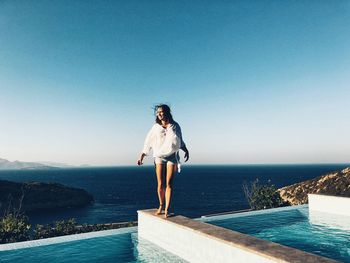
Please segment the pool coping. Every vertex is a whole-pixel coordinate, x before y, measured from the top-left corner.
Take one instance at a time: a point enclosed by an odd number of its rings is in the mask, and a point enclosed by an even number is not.
[[[309,206],[309,204],[306,204],[302,205],[298,205],[281,207],[258,210],[242,211],[238,211],[234,213],[228,213],[209,215],[205,215],[195,219],[193,220],[198,220],[200,221],[207,222],[219,220],[223,220],[238,217],[243,217],[248,216],[257,215],[275,212],[292,210],[301,208],[301,209],[310,207]]]
[[[150,217],[155,221],[155,228],[157,224],[172,224],[176,227],[188,230],[206,238],[231,246],[233,248],[237,248],[257,255],[275,262],[289,262],[312,263],[316,262],[323,263],[340,262],[335,260],[296,249],[258,238],[235,231],[227,229],[200,221],[191,219],[180,215],[167,218],[161,215],[155,215],[155,209],[148,210],[142,210],[138,211],[139,215]],[[165,236],[168,233],[164,233]],[[140,227],[140,220],[139,225]]]
[[[13,250],[43,246],[62,243],[69,242],[86,239],[108,236],[112,235],[130,233],[137,232],[137,226],[132,227],[127,227],[116,229],[97,231],[63,236],[47,238],[43,239],[31,240],[27,241],[10,243],[4,244],[0,244],[0,252],[5,251]]]
[[[350,197],[343,196],[339,196],[323,194],[308,194],[309,209],[312,211],[318,211],[322,212],[331,213],[339,216],[350,217]]]

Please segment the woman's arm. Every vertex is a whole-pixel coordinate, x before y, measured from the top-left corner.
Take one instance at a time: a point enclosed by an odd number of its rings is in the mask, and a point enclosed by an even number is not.
[[[154,138],[154,134],[153,129],[154,131],[154,126],[152,126],[152,127],[148,133],[145,140],[143,149],[141,154],[137,162],[138,165],[142,165],[143,164],[143,160],[145,156],[149,153],[152,148]]]
[[[181,151],[182,149],[185,153],[184,158],[185,158],[185,162],[187,162],[189,158],[189,152],[185,144],[181,147]]]
[[[183,142],[181,127],[177,124],[176,126],[177,134],[179,137],[181,141],[181,145],[180,149],[184,151],[185,152],[184,159],[185,157],[185,162],[187,162],[189,158],[189,152],[184,141]]]
[[[146,155],[145,153],[142,153],[139,158],[137,162],[137,165],[142,165],[143,164],[143,160]]]

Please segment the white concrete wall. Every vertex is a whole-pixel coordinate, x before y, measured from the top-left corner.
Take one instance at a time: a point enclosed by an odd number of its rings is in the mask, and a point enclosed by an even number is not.
[[[243,262],[247,263],[254,262],[260,263],[271,262],[276,262],[276,260],[262,256],[248,250],[214,238],[187,227],[182,226],[160,218],[139,211],[138,216],[138,233],[140,237],[145,239],[172,253],[177,255],[190,262],[200,262],[198,263],[213,262]]]
[[[323,195],[314,194],[310,194],[308,195],[309,205],[309,211],[317,211],[336,214],[340,215],[349,216],[350,218],[350,198],[344,197],[333,196]]]

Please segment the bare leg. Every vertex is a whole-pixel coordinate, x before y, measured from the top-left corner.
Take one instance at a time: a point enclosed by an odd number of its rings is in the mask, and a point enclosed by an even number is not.
[[[165,164],[156,164],[156,168],[157,186],[157,191],[159,202],[159,207],[157,211],[156,210],[156,215],[158,215],[162,213],[163,205],[164,205],[165,193],[165,185],[164,180],[165,182],[165,176],[166,168]]]
[[[173,176],[176,170],[176,165],[172,164],[167,164],[166,178],[166,182],[165,201],[166,201],[165,208],[165,217],[168,217],[168,211],[170,204],[172,192],[173,180]]]

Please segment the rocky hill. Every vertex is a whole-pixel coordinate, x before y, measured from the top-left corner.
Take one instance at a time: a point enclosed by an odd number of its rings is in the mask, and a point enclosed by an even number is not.
[[[306,204],[308,201],[307,194],[328,194],[333,195],[350,197],[350,166],[340,171],[333,172],[328,174],[317,177],[313,179],[298,183],[278,189],[282,199],[292,205]]]
[[[2,215],[4,211],[10,207],[18,209],[20,205],[21,198],[23,197],[22,206],[22,211],[32,211],[46,209],[66,208],[84,206],[93,203],[93,196],[84,190],[70,187],[55,183],[46,183],[36,182],[22,183],[0,180],[0,215]]]

